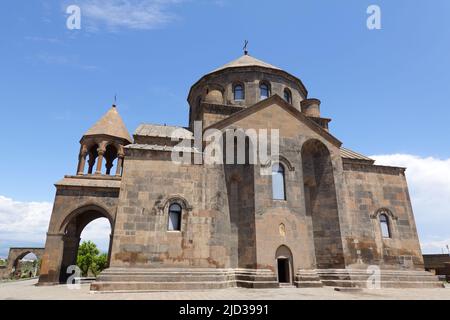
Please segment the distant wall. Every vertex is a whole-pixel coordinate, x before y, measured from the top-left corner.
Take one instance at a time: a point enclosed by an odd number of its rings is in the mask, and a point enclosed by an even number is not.
[[[4,278],[7,270],[6,266],[0,266],[0,279]]]
[[[447,281],[450,281],[450,255],[448,254],[427,254],[423,256],[425,269],[435,274],[435,275],[439,275],[446,276]]]

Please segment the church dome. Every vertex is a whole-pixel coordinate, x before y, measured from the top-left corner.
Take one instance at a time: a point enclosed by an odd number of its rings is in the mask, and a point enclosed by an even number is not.
[[[191,108],[191,115],[195,118],[199,113],[199,104],[202,102],[213,104],[220,104],[226,106],[245,108],[253,105],[273,95],[277,95],[284,99],[298,110],[301,111],[301,101],[307,99],[308,92],[300,79],[285,71],[280,68],[251,56],[246,53],[242,56],[210,72],[205,75],[191,87],[188,98],[188,101]]]
[[[205,100],[206,103],[217,104],[222,104],[223,102],[223,97],[222,92],[216,89],[214,90],[212,90],[206,95]]]

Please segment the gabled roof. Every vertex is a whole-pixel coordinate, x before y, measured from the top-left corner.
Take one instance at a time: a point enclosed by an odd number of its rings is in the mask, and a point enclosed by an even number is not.
[[[173,126],[158,125],[150,124],[141,124],[136,130],[134,134],[136,136],[144,136],[151,137],[168,138],[191,139],[193,139],[193,133],[185,128],[181,127]]]
[[[125,147],[126,149],[143,150],[158,151],[171,152],[175,151],[176,152],[197,153],[201,153],[197,148],[193,147],[174,146],[170,145],[148,144],[130,144]]]
[[[220,121],[214,124],[209,127],[204,129],[205,131],[208,129],[213,128],[221,130],[234,123],[256,112],[272,105],[277,104],[289,113],[306,125],[315,132],[325,138],[325,139],[338,147],[342,146],[342,142],[336,138],[313,121],[309,119],[305,115],[288,103],[282,98],[276,94],[262,101],[261,101],[250,107],[244,109],[240,111],[233,114],[227,118]]]
[[[104,116],[87,131],[84,135],[84,137],[89,136],[102,135],[106,135],[119,138],[126,140],[131,143],[132,139],[120,115],[119,114],[115,105],[113,105]]]
[[[229,68],[240,67],[256,66],[268,68],[277,70],[281,70],[281,69],[265,62],[255,58],[249,55],[243,55],[237,59],[220,67],[213,71],[211,72],[214,72]]]
[[[375,160],[353,151],[343,147],[341,147],[340,154],[341,152],[341,157],[346,159],[357,160],[365,161],[374,163],[375,161]]]

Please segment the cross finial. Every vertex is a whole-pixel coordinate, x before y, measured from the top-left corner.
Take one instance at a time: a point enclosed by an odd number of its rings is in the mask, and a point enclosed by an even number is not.
[[[247,48],[248,44],[248,40],[245,40],[243,50],[244,50],[244,54],[247,55],[248,55],[248,51]]]
[[[116,107],[117,101],[117,94],[114,95],[114,100],[113,107]]]

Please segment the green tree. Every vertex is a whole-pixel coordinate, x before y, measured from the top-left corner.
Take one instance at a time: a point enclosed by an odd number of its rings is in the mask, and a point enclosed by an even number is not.
[[[77,262],[77,266],[80,268],[81,272],[84,277],[88,276],[90,270],[95,276],[101,271],[98,265],[99,256],[100,252],[96,245],[91,241],[83,241],[78,250]]]
[[[91,270],[96,277],[101,271],[102,271],[107,268],[108,260],[108,255],[106,254],[101,254],[97,256],[95,260],[95,267]]]
[[[103,253],[101,255],[100,252],[96,245],[91,241],[83,241],[79,248],[78,252],[77,261],[77,265],[80,269],[83,277],[88,276],[90,271],[95,277],[102,271],[107,268],[108,262],[108,255]]]

